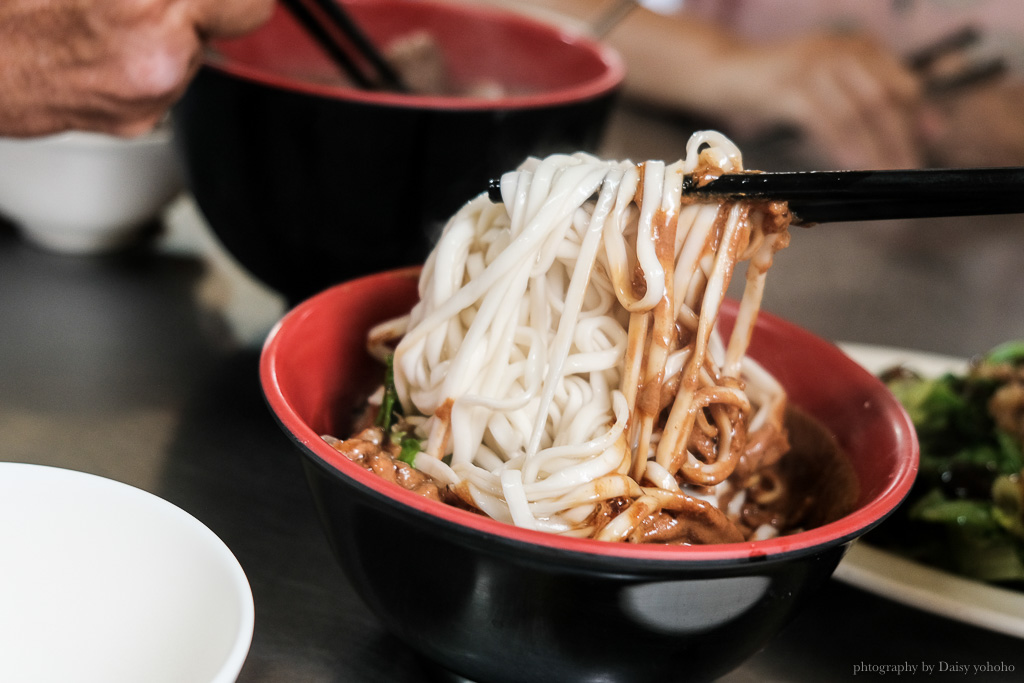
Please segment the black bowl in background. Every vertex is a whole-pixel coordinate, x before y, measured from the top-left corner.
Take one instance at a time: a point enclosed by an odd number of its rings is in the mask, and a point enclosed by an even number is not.
[[[401,265],[421,264],[446,219],[465,202],[487,189],[488,180],[514,168],[529,155],[595,150],[625,70],[614,52],[590,40],[522,16],[487,9],[409,0],[354,1],[345,4],[379,45],[422,28],[436,38],[453,77],[465,82],[488,80],[506,85],[509,94],[497,98],[405,95],[345,88],[324,56],[280,6],[268,24],[246,37],[218,42],[173,114],[189,187],[214,234],[246,269],[294,303],[340,280]]]

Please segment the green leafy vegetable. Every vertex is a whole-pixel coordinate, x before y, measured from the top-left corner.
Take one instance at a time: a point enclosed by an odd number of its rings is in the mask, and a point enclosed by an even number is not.
[[[995,347],[986,354],[985,361],[991,364],[1004,364],[1019,365],[1024,363],[1024,340],[1014,340],[1006,342]]]
[[[994,504],[993,515],[995,520],[1010,533],[1024,541],[1024,479],[1016,475],[1005,475],[997,478],[993,486],[993,498]]]
[[[1024,460],[1020,436],[999,426],[1006,423],[993,415],[994,396],[1012,383],[1024,384],[1024,340],[1000,344],[964,373],[925,378],[900,368],[888,371],[881,376],[907,410],[917,431],[921,447],[921,463],[918,478],[906,504],[869,537],[870,541],[914,558],[976,579],[1024,586],[1024,487],[1021,483]],[[1011,409],[1024,412],[1024,404]]]

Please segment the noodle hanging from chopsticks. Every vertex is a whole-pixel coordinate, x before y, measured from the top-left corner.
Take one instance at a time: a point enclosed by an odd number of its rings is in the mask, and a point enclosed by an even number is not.
[[[738,519],[747,488],[758,481],[758,470],[777,461],[786,448],[784,389],[746,354],[774,252],[788,245],[788,214],[784,204],[734,201],[695,204],[683,192],[684,176],[709,177],[742,170],[740,151],[722,134],[708,131],[692,136],[684,160],[671,164],[603,161],[581,153],[530,160],[501,179],[502,204],[482,195],[466,204],[449,222],[419,277],[420,300],[407,317],[385,323],[370,333],[371,349],[380,357],[393,352],[394,382],[408,428],[422,441],[413,465],[456,494],[464,505],[521,527],[606,540],[689,542],[734,541],[771,534],[774,530],[744,528]],[[738,264],[746,262],[746,281],[734,329],[727,339],[716,328],[720,307]]]

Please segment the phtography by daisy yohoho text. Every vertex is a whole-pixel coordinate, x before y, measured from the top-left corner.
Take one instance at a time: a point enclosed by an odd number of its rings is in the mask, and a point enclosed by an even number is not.
[[[1014,664],[1001,661],[968,662],[937,660],[938,661],[867,662],[863,661],[853,664],[852,672],[854,676],[928,676],[940,674],[950,674],[968,676],[978,676],[1013,673],[1018,669]]]

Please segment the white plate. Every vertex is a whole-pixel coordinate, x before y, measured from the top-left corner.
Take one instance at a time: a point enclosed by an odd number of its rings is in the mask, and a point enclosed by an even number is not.
[[[872,546],[864,541],[853,546],[837,569],[834,576],[841,581],[895,601],[945,617],[1014,636],[1024,638],[1024,593],[1003,589],[934,569]],[[875,374],[896,364],[904,364],[924,375],[935,376],[947,372],[962,372],[968,364],[964,359],[892,348],[850,344],[840,344],[844,351],[864,367]]]
[[[251,589],[236,558],[211,530],[173,504],[139,489],[109,479],[70,470],[28,464],[0,463],[0,681],[106,683],[138,682],[157,683],[228,683],[235,680],[247,655],[253,634],[254,613]]]

